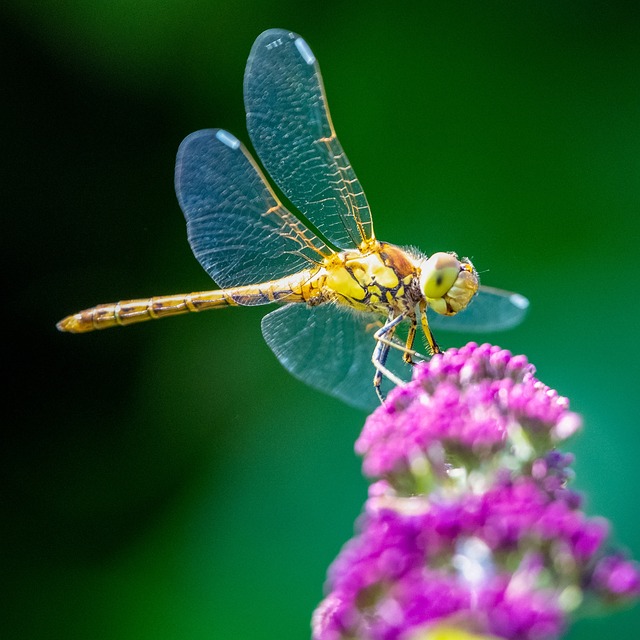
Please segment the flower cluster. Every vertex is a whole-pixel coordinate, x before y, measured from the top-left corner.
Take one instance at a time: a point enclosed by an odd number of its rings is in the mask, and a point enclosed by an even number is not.
[[[568,488],[573,457],[554,448],[581,427],[580,417],[569,411],[567,400],[535,379],[535,371],[525,358],[489,345],[469,344],[458,350],[449,350],[416,367],[412,382],[390,393],[387,402],[369,417],[355,448],[363,456],[365,473],[374,479],[357,534],[343,549],[329,571],[328,595],[315,612],[313,623],[314,640],[422,640],[439,637],[494,637],[523,640],[548,640],[560,637],[569,619],[587,595],[615,604],[640,596],[640,570],[619,554],[607,552],[608,522],[583,515],[580,496]],[[456,631],[437,634],[446,627]]]

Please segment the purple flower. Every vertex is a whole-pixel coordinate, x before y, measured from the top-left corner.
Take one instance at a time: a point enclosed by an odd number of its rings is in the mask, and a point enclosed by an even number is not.
[[[495,346],[471,343],[460,349],[452,349],[416,366],[412,382],[391,392],[386,403],[369,417],[356,444],[356,452],[364,457],[364,471],[368,476],[389,478],[405,474],[420,457],[433,460],[441,449],[455,459],[461,458],[479,465],[485,460],[494,461],[496,452],[512,454],[508,447],[516,447],[515,455],[524,463],[531,463],[538,453],[545,452],[577,431],[581,425],[580,417],[568,410],[568,401],[533,377],[535,370],[523,356],[515,356]]]
[[[607,601],[618,600],[637,599],[640,595],[640,569],[637,564],[626,559],[620,554],[613,554],[602,558],[597,564],[594,570],[591,583],[592,588]]]
[[[526,359],[493,346],[470,344],[458,350],[450,350],[417,367],[412,382],[390,393],[388,401],[369,417],[355,448],[364,458],[364,473],[380,479],[371,485],[357,536],[347,543],[329,570],[327,596],[313,617],[314,640],[412,640],[446,625],[474,633],[517,640],[551,640],[560,636],[585,595],[591,594],[607,602],[622,602],[640,595],[640,572],[635,564],[603,550],[610,528],[602,518],[588,518],[581,510],[581,496],[567,488],[574,458],[553,448],[581,428],[580,417],[569,411],[568,401],[538,381]]]

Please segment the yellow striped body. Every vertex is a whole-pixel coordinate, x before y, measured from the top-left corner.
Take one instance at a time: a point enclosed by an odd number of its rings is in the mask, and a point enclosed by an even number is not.
[[[312,272],[302,272],[286,278],[257,285],[182,294],[159,296],[143,299],[136,299],[98,305],[69,316],[60,321],[57,326],[59,330],[74,333],[81,333],[118,326],[124,326],[139,322],[204,310],[232,306],[246,306],[278,301],[304,302],[303,284],[309,281]]]
[[[61,331],[80,333],[209,309],[233,306],[250,306],[278,302],[285,303],[296,302],[314,305],[330,302],[346,305],[358,310],[386,315],[390,309],[405,311],[414,307],[419,300],[409,293],[417,272],[417,259],[404,250],[389,244],[374,242],[362,251],[348,251],[332,254],[317,268],[302,271],[284,278],[259,284],[216,290],[129,300],[95,306],[64,318],[57,325]]]

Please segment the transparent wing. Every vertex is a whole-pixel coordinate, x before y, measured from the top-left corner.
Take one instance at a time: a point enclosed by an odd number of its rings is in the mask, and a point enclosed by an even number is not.
[[[513,327],[521,323],[526,315],[529,305],[528,299],[519,294],[490,287],[481,286],[477,294],[466,309],[451,317],[442,316],[430,310],[428,312],[429,324],[433,329],[466,332],[489,332],[505,330]]]
[[[375,347],[374,332],[382,325],[373,314],[358,314],[334,305],[323,305],[312,307],[300,304],[290,304],[279,308],[265,316],[262,321],[262,330],[265,340],[283,366],[297,378],[313,387],[338,398],[350,405],[365,410],[371,410],[380,404],[373,387],[374,368],[371,359]],[[402,362],[401,353],[396,349],[390,349],[387,367],[404,380],[411,377],[411,366]],[[394,386],[384,378],[382,385],[384,395]]]
[[[257,283],[282,277],[308,267],[331,253],[330,249],[280,203],[244,146],[232,135],[221,129],[200,130],[187,136],[180,145],[176,161],[175,186],[178,199],[187,221],[188,239],[196,258],[220,287],[227,287]]]
[[[342,249],[354,248],[374,235],[369,207],[361,186],[336,136],[331,120],[318,64],[305,41],[296,34],[279,28],[263,32],[254,43],[246,67],[244,82],[244,95],[249,135],[262,163],[277,185],[296,206],[333,244]]]

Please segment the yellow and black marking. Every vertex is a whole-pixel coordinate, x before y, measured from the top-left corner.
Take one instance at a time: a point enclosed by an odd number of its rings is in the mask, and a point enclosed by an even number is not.
[[[274,302],[307,302],[308,296],[318,296],[317,284],[313,281],[314,270],[309,270],[281,279],[259,284],[233,288],[130,300],[98,305],[66,317],[57,324],[58,330],[74,333],[82,333],[172,316],[231,306],[248,306],[266,304]]]
[[[421,296],[417,284],[417,265],[407,258],[405,252],[397,247],[376,241],[368,251],[344,252],[334,257],[339,259],[326,266],[327,275],[325,285],[328,291],[327,297],[360,311],[380,313],[387,316],[391,310],[397,315],[406,313],[415,308]]]

